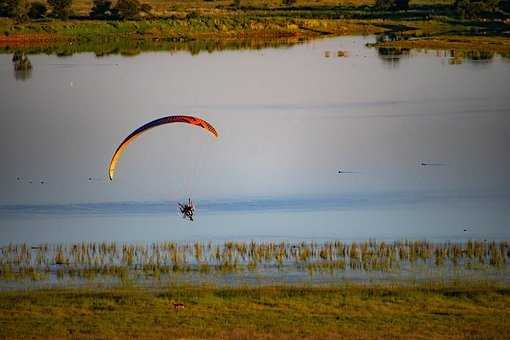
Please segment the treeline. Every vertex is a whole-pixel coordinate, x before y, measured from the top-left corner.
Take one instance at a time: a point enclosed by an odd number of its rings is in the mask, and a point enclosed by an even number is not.
[[[470,19],[475,18],[490,17],[498,15],[506,15],[510,10],[510,0],[455,0],[452,6],[452,9],[455,14],[462,18],[466,18]],[[409,0],[376,0],[375,9],[386,11],[405,11],[409,10]]]
[[[38,0],[31,2],[27,0],[0,0],[0,16],[13,18],[18,22],[23,22],[32,19],[38,19],[50,17],[66,20],[73,15],[72,6],[73,0]],[[116,0],[114,4],[113,0],[94,0],[88,16],[93,19],[110,20],[129,20],[152,16],[152,6],[139,0]],[[455,0],[451,7],[453,15],[463,18],[471,19],[476,18],[485,18],[506,16],[510,10],[510,0]],[[363,10],[374,11],[384,18],[386,12],[400,12],[404,13],[410,9],[409,0],[376,0],[371,8],[364,7]],[[300,9],[296,4],[296,0],[282,0],[282,6],[287,8]],[[233,0],[232,7],[238,10],[242,8],[241,0]],[[198,16],[197,12],[193,11],[189,17]],[[344,11],[341,9],[330,9],[334,11]]]
[[[72,0],[51,0],[43,1],[39,0],[32,2],[28,0],[0,0],[0,17],[9,17],[13,18],[18,22],[24,22],[30,19],[39,19],[48,17],[66,20],[73,15],[72,4]],[[144,15],[151,15],[152,6],[146,3],[142,3],[137,0],[117,0],[115,4],[109,0],[93,0],[93,6],[89,14],[90,18],[99,19],[115,19],[120,20],[133,19],[137,19]]]
[[[500,14],[504,14],[510,12],[510,0],[455,0],[453,7],[458,15],[463,18],[468,18],[489,17]]]

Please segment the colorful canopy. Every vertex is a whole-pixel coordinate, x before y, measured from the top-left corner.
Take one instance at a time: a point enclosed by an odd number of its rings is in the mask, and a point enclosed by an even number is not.
[[[108,171],[110,180],[113,180],[114,175],[117,163],[120,157],[128,145],[134,140],[146,131],[155,127],[166,124],[175,123],[185,123],[195,125],[203,128],[207,130],[216,137],[218,137],[218,134],[214,127],[204,120],[196,117],[191,116],[179,115],[174,116],[170,116],[157,119],[150,122],[140,127],[127,136],[118,147],[112,157],[109,167]]]

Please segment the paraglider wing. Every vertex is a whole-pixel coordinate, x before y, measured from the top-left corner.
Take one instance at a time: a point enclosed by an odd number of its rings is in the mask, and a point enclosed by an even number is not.
[[[196,117],[191,116],[179,115],[174,116],[170,116],[157,119],[150,122],[142,126],[134,131],[123,140],[114,153],[110,163],[108,172],[110,180],[113,180],[117,163],[120,157],[128,145],[138,137],[146,131],[155,127],[166,124],[175,123],[185,123],[195,125],[203,128],[207,130],[216,137],[218,137],[218,134],[214,127],[204,120]]]

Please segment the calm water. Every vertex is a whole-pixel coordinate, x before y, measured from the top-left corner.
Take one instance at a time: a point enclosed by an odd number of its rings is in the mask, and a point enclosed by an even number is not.
[[[92,52],[63,57],[41,54],[28,56],[33,67],[30,73],[14,72],[11,54],[0,55],[0,154],[0,244],[96,240],[141,241],[168,239],[180,240],[269,239],[376,239],[424,238],[433,240],[510,239],[510,95],[510,62],[497,55],[488,60],[451,64],[448,54],[411,51],[395,57],[364,46],[376,37],[344,37],[305,43],[285,48],[190,54],[186,52],[151,52],[129,57],[114,55],[98,58]],[[149,132],[130,146],[119,163],[116,181],[105,181],[108,162],[119,142],[135,128],[162,115],[192,113],[211,122],[221,135],[216,142],[200,129],[179,125],[162,127]],[[190,196],[198,203],[197,221],[191,224],[178,216],[174,203]],[[348,57],[336,58],[337,50],[347,51]],[[422,162],[441,165],[421,166]],[[352,173],[338,174],[338,169]]]

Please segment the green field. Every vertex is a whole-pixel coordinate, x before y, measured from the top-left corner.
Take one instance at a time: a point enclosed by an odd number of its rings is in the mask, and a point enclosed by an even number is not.
[[[71,337],[118,338],[135,337],[148,338],[175,337],[192,338],[353,338],[507,338],[510,331],[510,289],[487,284],[467,285],[432,285],[406,286],[349,285],[334,287],[290,287],[224,288],[185,286],[153,289],[143,288],[102,288],[58,289],[0,292],[0,337],[12,338],[16,337]],[[183,308],[176,308],[174,304],[183,304]]]

